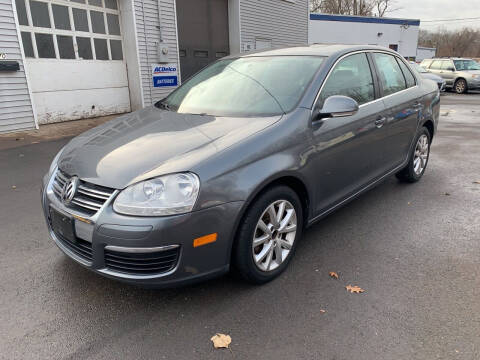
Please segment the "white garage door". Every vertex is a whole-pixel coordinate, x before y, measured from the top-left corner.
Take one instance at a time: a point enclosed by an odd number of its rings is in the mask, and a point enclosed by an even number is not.
[[[117,0],[15,0],[28,72],[39,123],[47,123],[126,112],[130,110],[128,82],[123,52],[121,26]]]

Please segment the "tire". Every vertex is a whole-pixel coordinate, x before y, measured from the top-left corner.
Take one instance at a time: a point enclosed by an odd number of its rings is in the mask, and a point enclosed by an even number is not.
[[[262,284],[270,281],[277,277],[285,270],[294,254],[297,243],[302,234],[303,226],[303,213],[301,203],[297,194],[290,187],[279,185],[268,189],[259,195],[249,207],[240,223],[235,242],[232,256],[234,272],[247,281],[254,284]],[[271,220],[271,214],[278,216],[282,206],[283,210],[279,225]],[[258,242],[257,246],[252,245],[255,237]],[[259,226],[261,219],[265,225]],[[295,231],[292,230],[295,222]],[[282,224],[286,227],[281,230]],[[271,213],[269,209],[275,211]]]
[[[430,133],[426,127],[422,127],[418,132],[415,138],[414,143],[415,144],[409,157],[408,163],[405,168],[404,168],[396,174],[397,178],[402,181],[413,183],[419,181],[423,175],[426,169],[428,163],[430,151],[431,137]],[[420,164],[417,162],[420,161]]]
[[[457,94],[462,94],[467,92],[467,82],[463,79],[458,79],[455,83],[453,89]]]

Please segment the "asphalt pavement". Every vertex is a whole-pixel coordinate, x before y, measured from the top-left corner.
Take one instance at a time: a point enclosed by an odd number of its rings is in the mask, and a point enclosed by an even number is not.
[[[40,181],[54,155],[68,140],[45,141],[0,151],[0,359],[349,359],[353,360],[392,359],[480,359],[480,183],[480,145],[480,94],[442,96],[441,126],[435,137],[427,170],[422,180],[415,184],[401,184],[393,177],[307,230],[287,271],[278,279],[263,286],[251,286],[229,276],[185,288],[164,290],[146,290],[116,282],[91,273],[63,255],[48,237],[40,205]],[[209,338],[216,333],[229,334],[232,338],[231,350],[215,350]],[[366,290],[361,295],[346,292],[345,285],[357,285]],[[329,271],[338,272],[339,279],[329,278]]]

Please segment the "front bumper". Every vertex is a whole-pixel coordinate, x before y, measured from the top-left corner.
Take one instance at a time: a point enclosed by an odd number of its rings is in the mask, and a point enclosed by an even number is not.
[[[113,211],[112,204],[116,192],[94,216],[80,216],[63,204],[52,191],[52,179],[45,179],[42,188],[42,205],[50,236],[64,253],[83,266],[106,277],[138,285],[159,287],[174,286],[220,275],[228,271],[235,227],[243,202],[232,202],[190,213],[163,217],[140,217],[120,215]],[[148,265],[143,264],[142,271],[132,270],[122,270],[112,265],[110,254],[123,256],[122,251],[128,256],[148,257],[153,252],[162,256],[176,253],[176,258],[172,255],[169,259],[175,258],[175,262],[168,270],[157,273],[144,273],[143,268]],[[53,231],[50,216],[50,208],[73,219],[76,237],[74,243],[68,241],[59,234]],[[193,239],[217,232],[217,241],[198,247],[193,247]],[[140,260],[134,259],[133,263],[138,264]]]

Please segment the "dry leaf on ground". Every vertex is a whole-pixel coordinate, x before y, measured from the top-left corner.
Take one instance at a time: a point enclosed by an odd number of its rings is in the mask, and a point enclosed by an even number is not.
[[[474,184],[480,184],[480,181],[473,181]]]
[[[363,293],[365,290],[361,288],[360,287],[355,285],[356,286],[349,285],[347,286],[346,287],[347,291],[351,292],[352,293]]]
[[[337,273],[332,271],[330,273],[329,271],[329,276],[333,278],[338,279],[339,277]]]
[[[16,189],[16,186],[14,185],[13,184],[12,189]]]
[[[215,348],[228,348],[230,343],[231,343],[231,337],[228,335],[217,333],[211,339]]]
[[[326,310],[322,309],[321,308],[320,313],[324,314],[325,312],[326,314]]]

